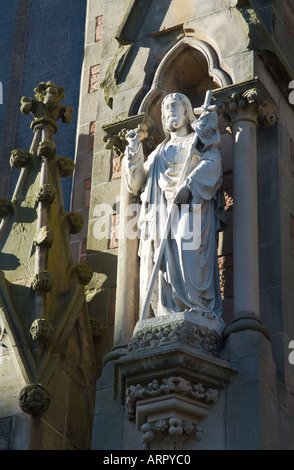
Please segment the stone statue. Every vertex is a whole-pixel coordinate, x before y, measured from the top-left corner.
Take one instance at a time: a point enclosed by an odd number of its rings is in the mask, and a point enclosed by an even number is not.
[[[185,95],[178,93],[172,93],[164,98],[162,105],[162,123],[166,138],[149,156],[144,163],[141,130],[132,130],[127,133],[126,138],[128,143],[123,161],[124,174],[128,190],[135,195],[141,192],[142,205],[138,221],[140,236],[139,250],[140,264],[140,303],[141,309],[148,290],[155,257],[161,243],[163,227],[167,219],[171,207],[177,207],[176,216],[173,216],[160,263],[160,268],[151,297],[147,318],[188,311],[215,318],[221,316],[222,306],[220,291],[217,254],[218,232],[223,229],[223,198],[221,189],[223,169],[219,147],[220,141],[217,113],[204,110],[197,121],[191,103]],[[188,171],[179,189],[178,181],[188,157]]]

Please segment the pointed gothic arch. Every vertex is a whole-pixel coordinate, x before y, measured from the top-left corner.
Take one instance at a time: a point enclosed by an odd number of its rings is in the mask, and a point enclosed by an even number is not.
[[[159,110],[162,99],[168,94],[174,92],[181,92],[188,96],[191,101],[193,106],[197,107],[203,103],[205,92],[209,89],[221,88],[232,84],[232,79],[220,66],[219,58],[215,51],[209,44],[194,37],[185,37],[169,50],[160,63],[155,74],[151,88],[142,101],[139,107],[139,113],[147,113],[151,118],[158,129],[161,129],[160,114]]]

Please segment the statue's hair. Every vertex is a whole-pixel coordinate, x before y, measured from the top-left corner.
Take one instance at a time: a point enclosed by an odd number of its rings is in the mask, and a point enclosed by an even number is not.
[[[169,137],[170,133],[166,126],[166,124],[164,112],[164,104],[168,98],[173,98],[178,97],[182,103],[185,109],[185,114],[187,118],[187,123],[190,131],[192,131],[191,123],[195,121],[197,119],[196,118],[194,114],[192,105],[190,101],[187,96],[181,93],[175,92],[177,93],[172,93],[166,96],[165,97],[162,102],[161,107],[161,115],[163,130],[166,136]]]

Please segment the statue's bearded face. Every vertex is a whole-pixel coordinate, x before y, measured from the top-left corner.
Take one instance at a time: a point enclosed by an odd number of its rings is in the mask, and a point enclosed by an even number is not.
[[[167,130],[171,132],[181,128],[187,124],[186,110],[180,98],[177,95],[168,97],[164,103],[163,109],[166,126]]]

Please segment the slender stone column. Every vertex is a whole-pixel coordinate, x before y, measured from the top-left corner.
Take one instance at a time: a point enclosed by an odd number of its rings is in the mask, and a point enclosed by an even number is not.
[[[225,337],[233,332],[251,329],[259,331],[268,337],[268,333],[260,321],[259,300],[259,269],[258,246],[258,208],[257,185],[257,128],[260,118],[264,118],[266,114],[260,100],[260,92],[256,89],[252,89],[241,95],[233,95],[229,107],[233,120],[231,125],[234,141],[234,161],[233,165],[234,185],[233,189],[234,203],[233,234],[234,266],[234,317],[232,322],[225,332]]]
[[[119,356],[127,352],[127,348],[133,332],[138,316],[138,300],[139,296],[138,291],[139,266],[138,261],[138,239],[129,239],[125,231],[127,224],[135,215],[127,212],[129,208],[133,203],[133,197],[128,191],[126,186],[122,167],[121,193],[120,196],[120,215],[119,238],[118,264],[117,277],[116,309],[113,352]]]

